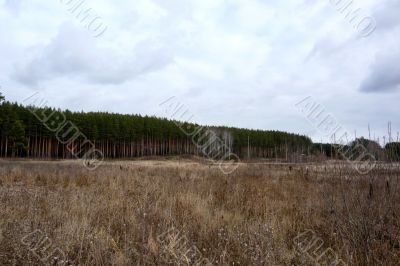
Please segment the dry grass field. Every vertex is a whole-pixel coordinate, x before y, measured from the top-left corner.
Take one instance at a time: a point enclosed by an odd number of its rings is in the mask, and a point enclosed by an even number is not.
[[[168,161],[141,161],[107,162],[95,171],[88,171],[78,162],[0,161],[0,265],[243,265],[335,265],[323,261],[319,255],[328,250],[342,261],[340,265],[400,265],[400,195],[398,166],[378,165],[369,175],[361,176],[348,165],[243,164],[232,174],[224,175],[217,166],[194,160]],[[306,251],[299,241],[307,230],[312,230],[318,240],[312,249]]]

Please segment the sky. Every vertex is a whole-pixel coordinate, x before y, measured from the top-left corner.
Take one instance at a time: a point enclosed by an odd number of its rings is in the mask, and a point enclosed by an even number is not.
[[[281,130],[310,136],[314,141],[329,141],[328,137],[295,106],[307,97],[311,97],[336,119],[337,123],[353,135],[368,137],[368,123],[371,129],[371,138],[387,139],[387,123],[392,122],[392,137],[396,140],[400,125],[400,0],[286,0],[282,1],[260,0],[136,0],[132,1],[90,0],[0,0],[0,90],[8,100],[21,103],[32,94],[40,93],[52,107],[80,111],[101,111],[169,117],[160,104],[171,97],[182,103],[193,116],[193,121],[204,125],[222,125],[265,130]]]

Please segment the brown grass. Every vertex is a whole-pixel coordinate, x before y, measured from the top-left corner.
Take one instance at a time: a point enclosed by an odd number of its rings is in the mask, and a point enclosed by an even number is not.
[[[232,175],[225,175],[215,166],[197,162],[154,161],[128,162],[109,162],[95,171],[88,171],[77,162],[16,162],[0,161],[0,265],[44,265],[21,241],[24,236],[36,230],[41,230],[52,242],[52,246],[60,248],[65,253],[69,263],[76,265],[155,265],[178,264],[171,255],[166,259],[166,248],[157,237],[175,227],[187,240],[189,246],[195,245],[213,265],[313,265],[314,261],[305,254],[296,253],[293,240],[299,233],[312,229],[324,242],[323,248],[332,248],[343,261],[350,265],[398,265],[400,261],[399,233],[400,225],[399,172],[397,167],[388,170],[386,166],[380,166],[367,176],[361,176],[345,165],[291,165],[243,164]],[[180,261],[181,265],[193,263]]]

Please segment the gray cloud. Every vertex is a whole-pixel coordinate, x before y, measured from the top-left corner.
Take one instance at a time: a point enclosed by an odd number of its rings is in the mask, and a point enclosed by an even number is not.
[[[373,16],[376,20],[378,27],[377,29],[383,31],[392,29],[399,26],[400,24],[399,13],[400,15],[400,1],[396,0],[387,0],[385,1],[381,1],[377,4],[375,12],[374,11]]]
[[[400,58],[400,53],[394,54],[381,54],[377,56],[375,62],[371,66],[369,75],[361,82],[360,90],[364,92],[388,92],[400,89],[400,64],[399,66]]]
[[[96,84],[121,84],[136,77],[159,70],[173,62],[173,58],[170,51],[165,47],[155,40],[150,39],[139,42],[129,51],[122,53],[112,49],[108,49],[100,48],[95,41],[91,39],[84,31],[71,24],[63,24],[60,28],[58,34],[49,44],[38,50],[30,61],[21,62],[17,63],[13,77],[18,81],[29,86],[36,86],[46,81],[59,77],[64,77],[75,78]]]
[[[387,119],[399,122],[392,127],[400,129],[398,97],[400,97],[399,76],[400,13],[398,0],[383,0],[357,1],[357,6],[377,20],[377,30],[367,38],[360,38],[350,22],[331,5],[329,1],[303,0],[282,1],[248,0],[217,1],[213,0],[160,0],[116,1],[106,0],[90,1],[90,5],[110,28],[101,38],[94,38],[59,1],[25,0],[5,0],[0,7],[0,85],[8,100],[20,101],[39,89],[53,106],[88,111],[105,110],[115,112],[165,115],[158,112],[158,104],[172,96],[176,96],[189,107],[199,123],[255,128],[287,130],[307,134],[320,142],[318,134],[292,106],[301,99],[311,94],[323,104],[350,130],[357,129],[360,135],[369,122],[374,126],[377,135],[385,133]]]

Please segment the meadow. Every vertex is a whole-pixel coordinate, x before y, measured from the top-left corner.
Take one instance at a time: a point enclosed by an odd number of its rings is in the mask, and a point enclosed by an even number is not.
[[[89,171],[76,161],[58,161],[0,160],[0,265],[400,265],[400,212],[399,185],[400,165],[379,164],[367,175],[358,174],[349,164],[329,162],[309,164],[243,163],[231,174],[225,175],[217,166],[200,159],[108,161],[94,171]],[[312,231],[311,245],[304,246]]]

